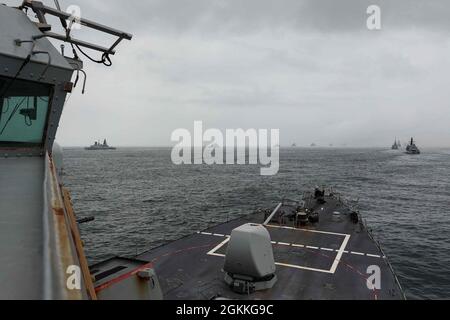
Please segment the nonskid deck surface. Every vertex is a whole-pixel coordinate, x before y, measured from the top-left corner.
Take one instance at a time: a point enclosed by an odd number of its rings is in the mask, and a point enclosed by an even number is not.
[[[337,199],[329,197],[325,204],[315,203],[309,206],[320,212],[320,222],[300,227],[282,216],[296,209],[291,206],[281,206],[266,225],[271,237],[276,265],[278,281],[272,289],[245,295],[234,293],[224,282],[223,264],[227,246],[232,230],[246,223],[255,223],[262,224],[267,218],[267,214],[255,213],[196,233],[190,236],[149,251],[139,256],[138,259],[153,263],[161,285],[165,299],[211,299],[215,297],[221,297],[233,299],[403,299],[403,294],[390,267],[386,258],[360,222],[354,224],[349,217],[351,211]],[[378,290],[368,289],[367,280],[371,274],[367,269],[372,266],[378,267],[380,271],[381,288]]]

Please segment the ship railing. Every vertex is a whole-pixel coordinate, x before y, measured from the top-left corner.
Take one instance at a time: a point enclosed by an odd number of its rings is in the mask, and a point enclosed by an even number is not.
[[[44,204],[44,250],[43,254],[44,258],[44,299],[66,299],[73,300],[84,299],[88,297],[95,299],[95,291],[93,291],[92,282],[83,249],[76,221],[69,210],[64,195],[61,190],[60,184],[53,159],[47,153],[45,157]],[[67,272],[74,272],[74,267],[79,267],[83,277],[80,281],[82,286],[81,290],[72,290],[67,287]]]
[[[390,261],[384,251],[379,241],[375,239],[372,230],[368,225],[367,220],[362,218],[359,212],[358,213],[359,216],[364,228],[371,239],[374,242],[378,249],[381,253],[383,258],[388,266],[390,270],[393,275],[395,284],[396,284],[400,291],[403,299],[407,301],[406,295],[401,285],[396,272],[395,271]]]

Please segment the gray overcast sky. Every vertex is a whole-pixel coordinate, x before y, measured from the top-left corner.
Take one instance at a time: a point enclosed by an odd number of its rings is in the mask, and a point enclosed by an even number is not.
[[[206,127],[224,128],[280,128],[281,145],[308,145],[312,143],[357,146],[389,146],[396,136],[404,141],[411,136],[415,136],[421,146],[450,146],[450,39],[450,0],[421,1],[413,0],[368,1],[362,0],[204,0],[116,1],[60,0],[61,6],[80,5],[84,17],[133,33],[134,40],[121,44],[110,69],[85,61],[85,69],[88,73],[87,92],[83,97],[78,89],[71,97],[65,109],[57,140],[64,146],[81,146],[91,144],[94,139],[107,138],[112,144],[137,146],[170,145],[170,135],[175,128],[192,128],[194,120],[203,120]],[[369,31],[366,27],[366,9],[371,4],[380,5],[382,13],[382,31]],[[82,29],[76,32],[77,37],[104,43],[108,40],[89,30]],[[22,2],[9,0],[8,5]],[[53,7],[53,0],[44,2]]]

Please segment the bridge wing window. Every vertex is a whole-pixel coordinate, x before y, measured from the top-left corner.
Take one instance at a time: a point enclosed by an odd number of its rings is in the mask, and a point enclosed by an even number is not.
[[[51,94],[51,90],[50,86],[38,83],[8,78],[0,77],[0,145],[25,146],[29,146],[42,145],[44,140]]]

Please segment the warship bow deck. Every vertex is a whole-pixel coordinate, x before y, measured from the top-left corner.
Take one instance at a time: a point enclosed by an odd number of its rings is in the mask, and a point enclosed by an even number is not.
[[[359,216],[334,195],[327,195],[323,204],[311,198],[305,205],[312,211],[319,213],[319,221],[301,226],[291,218],[298,208],[290,204],[280,204],[271,214],[259,212],[216,226],[151,250],[138,256],[138,260],[153,264],[165,299],[212,299],[216,298],[237,299],[404,299],[404,295],[396,277],[387,259],[379,246],[374,240]],[[276,266],[277,281],[273,288],[248,294],[240,294],[232,291],[224,281],[224,259],[232,230],[247,223],[264,224],[270,234]],[[377,289],[368,289],[367,280],[371,276],[372,265],[380,269],[381,288]]]

